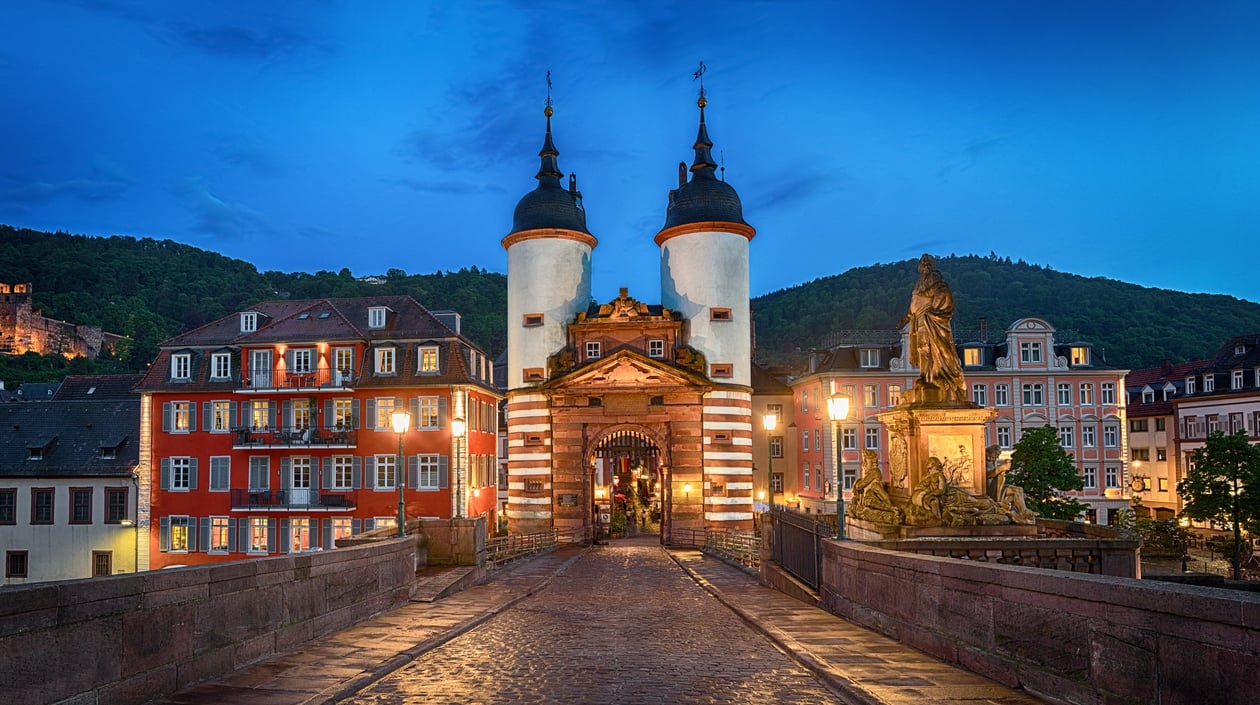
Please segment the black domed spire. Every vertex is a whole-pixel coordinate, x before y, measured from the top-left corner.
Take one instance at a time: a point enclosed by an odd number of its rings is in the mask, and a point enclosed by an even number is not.
[[[742,205],[736,192],[730,185],[716,178],[715,173],[718,166],[713,160],[711,154],[712,143],[708,136],[704,112],[707,101],[702,93],[697,103],[700,109],[699,129],[694,147],[695,155],[691,170],[691,181],[682,184],[684,174],[680,172],[680,183],[678,188],[670,192],[665,229],[685,224],[716,221],[747,225],[742,217]]]
[[[567,190],[561,185],[562,172],[558,165],[559,152],[553,142],[551,127],[552,108],[549,103],[544,110],[546,118],[546,132],[543,146],[539,153],[541,163],[536,178],[539,182],[537,187],[520,199],[515,209],[512,232],[545,228],[565,229],[588,233],[580,195],[571,178],[571,188]]]

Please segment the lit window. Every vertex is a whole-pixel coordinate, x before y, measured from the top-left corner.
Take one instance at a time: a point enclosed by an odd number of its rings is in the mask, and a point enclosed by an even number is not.
[[[964,366],[979,366],[982,364],[981,349],[979,348],[964,348]]]
[[[864,386],[864,395],[863,399],[865,407],[872,408],[878,406],[878,385],[869,384]]]
[[[1090,365],[1090,348],[1086,347],[1071,347],[1071,364],[1074,366],[1086,366]]]
[[[1090,405],[1094,404],[1093,392],[1094,388],[1092,383],[1082,383],[1080,386],[1080,401],[1081,405]]]
[[[395,349],[391,347],[384,347],[376,349],[376,373],[379,375],[390,375],[395,374]]]
[[[332,533],[333,547],[338,539],[349,537],[353,534],[353,519],[349,517],[336,517],[331,520],[332,524]]]
[[[354,367],[353,362],[353,358],[354,352],[352,348],[338,348],[334,350],[334,369],[340,374],[342,384],[352,376]]]
[[[248,549],[249,553],[267,553],[269,549],[270,520],[266,517],[249,517],[249,533],[250,543]]]
[[[435,374],[439,372],[439,349],[435,346],[426,346],[419,348],[419,372],[423,374]]]
[[[218,516],[210,517],[209,527],[210,531],[208,551],[212,553],[227,553],[230,549],[230,522],[229,517]]]
[[[304,431],[311,427],[314,412],[310,398],[293,399],[291,406],[291,416],[290,423],[292,431]]]
[[[192,403],[185,401],[171,402],[171,423],[170,427],[173,432],[188,433],[191,429]]]
[[[891,408],[901,404],[902,394],[902,390],[900,385],[889,384],[888,387],[888,403]]]
[[[377,430],[383,430],[392,431],[392,415],[396,407],[394,397],[379,397],[374,399],[374,422],[373,427]]]
[[[270,430],[273,425],[273,408],[271,400],[251,400],[249,403],[249,422],[250,426],[253,430],[260,431]]]
[[[354,427],[354,420],[353,416],[354,400],[346,398],[333,399],[333,409],[332,428],[339,430],[347,430]]]
[[[191,355],[187,353],[180,353],[171,355],[171,379],[174,381],[188,381],[191,377]]]
[[[214,353],[211,357],[211,378],[219,380],[228,379],[231,375],[231,355],[228,353]]]
[[[439,397],[420,397],[418,404],[418,421],[417,426],[421,429],[437,429],[439,426]]]
[[[187,516],[171,516],[169,519],[169,551],[174,552],[186,552],[189,550],[190,532],[190,518]]]
[[[233,403],[229,401],[210,401],[211,409],[210,432],[226,432],[232,429],[232,407]]]
[[[299,552],[311,549],[311,519],[304,517],[292,517],[289,521],[289,548],[290,552]]]

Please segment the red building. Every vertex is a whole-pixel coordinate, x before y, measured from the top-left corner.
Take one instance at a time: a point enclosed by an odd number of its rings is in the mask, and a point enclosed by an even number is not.
[[[397,524],[400,479],[406,517],[486,516],[495,522],[497,405],[502,396],[493,385],[492,359],[461,335],[459,314],[429,311],[408,296],[265,302],[166,341],[140,386],[142,459],[151,470],[140,488],[140,504],[149,503],[149,569],[332,547],[337,538],[364,530]],[[403,439],[403,468],[398,467],[399,438],[391,417],[400,410],[410,413]]]

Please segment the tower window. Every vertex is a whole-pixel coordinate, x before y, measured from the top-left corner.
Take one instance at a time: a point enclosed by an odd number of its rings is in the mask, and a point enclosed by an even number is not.
[[[544,322],[544,314],[540,313],[528,313],[523,315],[523,327],[535,327],[542,326]]]
[[[729,321],[733,320],[731,308],[721,308],[715,307],[710,309],[711,316],[711,320],[716,321]]]
[[[544,373],[542,368],[524,368],[522,374],[524,382],[536,382],[544,380]]]
[[[714,378],[729,378],[733,376],[733,365],[729,363],[715,363],[710,366],[710,376]]]
[[[598,341],[587,341],[585,344],[585,351],[587,360],[592,360],[600,358],[602,353],[602,344]]]
[[[665,354],[665,341],[658,339],[652,339],[648,341],[648,356],[654,358],[664,358]]]

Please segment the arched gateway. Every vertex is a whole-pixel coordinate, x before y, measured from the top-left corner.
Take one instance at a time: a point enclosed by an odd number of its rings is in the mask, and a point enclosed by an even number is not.
[[[670,191],[664,227],[654,236],[661,262],[661,304],[643,304],[622,288],[617,298],[602,305],[591,300],[591,259],[597,240],[587,229],[583,200],[572,175],[565,189],[551,132],[552,107],[546,109],[547,122],[537,188],[522,197],[515,210],[512,232],[502,240],[508,255],[508,358],[507,373],[508,501],[506,512],[511,533],[530,533],[552,528],[591,530],[599,519],[600,487],[610,497],[622,483],[634,482],[660,504],[663,542],[670,542],[675,531],[706,529],[750,530],[753,524],[751,347],[748,247],[755,230],[742,220],[742,205],[733,188],[716,177],[704,115],[704,95],[689,181],[685,165],[679,164],[679,187]]]

